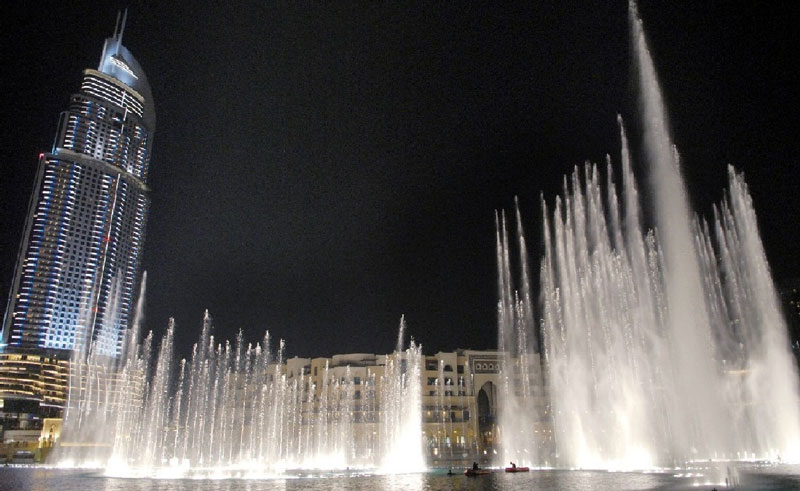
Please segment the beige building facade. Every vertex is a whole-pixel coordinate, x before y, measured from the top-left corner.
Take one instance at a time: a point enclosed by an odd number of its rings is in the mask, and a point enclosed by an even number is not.
[[[424,454],[427,464],[434,467],[457,467],[477,461],[483,464],[496,463],[503,446],[500,428],[500,392],[504,390],[503,373],[504,355],[497,350],[459,350],[419,356],[415,361],[419,376],[419,398]],[[393,377],[385,377],[389,363],[400,363],[404,373],[409,354],[404,352],[384,355],[357,353],[314,358],[291,358],[282,363],[270,365],[268,383],[279,377],[285,379],[285,401],[291,401],[288,411],[295,415],[291,420],[292,429],[309,433],[308,442],[321,438],[312,428],[335,427],[339,431],[345,426],[346,439],[352,441],[353,452],[359,455],[380,453],[387,430],[378,423],[390,419],[390,406],[400,404],[391,388],[381,386]],[[70,369],[68,361],[6,355],[0,362],[0,410],[5,400],[25,400],[45,402],[59,413],[44,415],[29,423],[6,425],[6,434],[17,447],[22,434],[18,435],[11,430],[28,429],[26,447],[48,448],[60,439],[60,416],[66,402]],[[538,415],[537,432],[545,440],[538,446],[545,447],[553,432],[548,419],[548,400],[543,386],[533,388],[536,395],[533,411]],[[73,396],[89,387],[86,376],[112,381],[117,374],[83,368],[73,370]],[[142,391],[140,386],[109,384],[116,389]],[[512,374],[510,387],[519,385]],[[538,366],[538,355],[533,364]],[[7,410],[6,418],[13,417]]]
[[[433,355],[423,355],[420,370],[420,389],[423,441],[426,460],[430,466],[442,467],[459,466],[476,461],[486,464],[496,462],[502,443],[499,427],[499,406],[498,393],[503,386],[502,379],[503,354],[496,351],[460,350],[450,352],[440,352]],[[312,424],[322,405],[338,404],[342,414],[352,412],[353,437],[359,446],[375,447],[374,439],[379,437],[376,423],[382,419],[385,408],[380,385],[386,368],[388,355],[362,354],[347,354],[324,358],[290,358],[285,363],[286,380],[297,380],[308,393],[301,404],[304,423]],[[540,384],[532,389],[535,394],[533,412],[537,414],[536,433],[541,435],[542,442],[536,442],[540,448],[546,447],[548,439],[552,439],[552,427],[547,416],[549,411],[545,388]],[[339,387],[335,401],[330,399],[330,387],[335,384]],[[510,386],[515,387],[520,383],[511,376]],[[534,362],[538,366],[538,355]]]

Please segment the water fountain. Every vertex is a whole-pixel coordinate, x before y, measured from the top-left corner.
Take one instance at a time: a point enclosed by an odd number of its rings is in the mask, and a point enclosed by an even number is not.
[[[790,352],[786,329],[758,231],[753,204],[742,175],[730,167],[727,193],[710,222],[691,214],[677,151],[670,137],[663,100],[636,6],[630,3],[630,18],[639,85],[645,151],[655,214],[655,229],[645,230],[623,122],[620,117],[622,193],[618,195],[609,158],[604,191],[598,166],[588,164],[565,177],[563,194],[555,200],[552,212],[543,197],[544,251],[540,269],[542,362],[550,396],[555,455],[558,465],[585,468],[636,469],[682,465],[693,460],[737,460],[760,459],[800,462],[800,403],[797,368]],[[498,329],[501,347],[516,349],[509,361],[520,360],[534,351],[525,343],[533,329],[524,237],[519,219],[517,229],[522,266],[520,294],[512,293],[506,218],[498,221],[499,308]],[[533,407],[525,404],[526,382],[518,380],[502,391],[502,403],[510,409],[502,421],[506,430],[527,425]],[[507,437],[510,448],[518,453],[520,442]]]
[[[543,374],[536,344],[534,314],[527,259],[528,255],[522,225],[522,219],[517,207],[516,222],[521,274],[521,292],[514,289],[510,254],[510,246],[505,215],[498,216],[496,220],[497,231],[498,297],[498,350],[504,355],[500,380],[500,394],[504,395],[499,410],[499,421],[501,448],[496,464],[503,465],[514,462],[522,466],[546,466],[550,464],[546,449],[550,436],[546,425],[547,417]]]
[[[506,214],[497,216],[498,312],[498,347],[502,351],[499,419],[501,447],[496,464],[616,469],[647,469],[657,466],[683,466],[694,459],[800,461],[800,402],[797,372],[758,230],[753,204],[742,175],[730,168],[728,193],[709,221],[692,215],[654,68],[635,6],[630,4],[632,39],[639,76],[645,153],[654,203],[655,227],[645,227],[624,124],[620,118],[621,187],[614,181],[610,158],[604,178],[595,164],[575,169],[552,206],[542,197],[544,252],[539,269],[541,306],[536,316],[527,248],[518,206],[514,218],[516,240],[510,240]],[[318,373],[288,370],[283,340],[275,348],[268,332],[259,344],[246,344],[241,333],[233,344],[216,342],[208,313],[190,359],[176,362],[173,351],[174,323],[170,324],[158,347],[151,333],[140,343],[138,321],[128,335],[126,355],[117,361],[103,358],[105,346],[91,345],[72,362],[70,395],[58,457],[64,463],[102,466],[111,475],[142,476],[258,477],[280,475],[292,470],[370,469],[372,473],[422,470],[421,348],[412,341],[405,347],[405,321],[401,320],[397,348],[357,382],[356,367],[323,365]],[[437,410],[447,430],[455,424],[446,414],[451,383],[440,364],[436,380]],[[513,250],[519,253],[519,280],[514,282]],[[439,455],[452,446],[439,441]]]
[[[364,382],[351,374],[350,367],[329,368],[327,363],[318,378],[304,369],[287,373],[282,339],[273,354],[268,331],[261,343],[245,345],[241,331],[234,344],[215,342],[210,315],[206,312],[200,337],[189,358],[176,364],[173,358],[174,321],[170,324],[153,359],[153,333],[136,345],[138,325],[132,329],[129,350],[123,360],[105,363],[89,355],[73,362],[74,369],[88,371],[90,376],[74,375],[62,438],[63,443],[55,457],[64,465],[104,467],[107,475],[173,477],[262,477],[300,471],[363,470],[370,472],[417,472],[425,469],[421,436],[420,372],[422,360],[421,347],[412,342],[403,350],[405,323],[402,319],[396,351],[384,356]]]

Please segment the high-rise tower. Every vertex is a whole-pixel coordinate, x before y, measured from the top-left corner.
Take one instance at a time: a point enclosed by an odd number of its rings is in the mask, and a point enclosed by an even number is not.
[[[38,169],[2,330],[4,349],[65,350],[85,349],[92,340],[98,354],[117,358],[122,351],[124,334],[133,316],[132,310],[142,270],[141,263],[149,201],[147,181],[155,122],[155,114],[151,90],[144,72],[122,41],[126,19],[123,15],[121,26],[118,18],[113,37],[106,39],[98,68],[85,70],[79,92],[72,95],[68,109],[61,114],[52,151],[39,156]]]

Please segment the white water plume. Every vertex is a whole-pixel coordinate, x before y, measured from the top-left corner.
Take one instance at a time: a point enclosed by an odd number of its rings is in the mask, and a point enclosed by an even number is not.
[[[412,337],[407,349],[403,350],[406,325],[404,315],[400,321],[397,346],[394,353],[387,355],[382,385],[382,398],[383,410],[380,440],[382,448],[381,470],[387,472],[420,472],[426,468],[423,452],[422,429],[421,370],[424,359],[421,345],[416,345]]]
[[[495,465],[507,465],[510,461],[522,466],[534,466],[546,461],[543,449],[546,444],[545,424],[546,415],[542,414],[543,382],[539,357],[536,351],[534,316],[527,262],[527,248],[522,230],[521,214],[516,206],[516,222],[521,274],[521,293],[515,290],[512,277],[511,256],[506,219],[504,213],[496,217],[496,231],[498,278],[498,349],[503,357],[500,374],[499,389],[504,401],[499,408],[499,421],[501,448]]]
[[[280,475],[291,469],[371,469],[375,472],[417,472],[425,469],[421,425],[421,347],[411,341],[409,347],[382,357],[365,381],[353,375],[350,366],[335,368],[326,364],[318,378],[304,367],[299,373],[287,373],[282,339],[273,354],[268,331],[260,344],[245,344],[241,331],[233,344],[215,342],[211,318],[206,311],[201,332],[190,360],[174,360],[175,323],[171,320],[153,360],[151,332],[141,345],[131,341],[124,361],[107,366],[91,362],[76,366],[104,374],[88,378],[91,391],[83,390],[73,394],[75,408],[66,415],[66,443],[55,456],[64,465],[97,466],[105,468],[107,475],[139,477],[266,477]],[[397,337],[402,344],[406,325],[403,317]],[[138,335],[138,321],[129,334]]]
[[[620,117],[622,196],[618,196],[609,158],[605,184],[594,164],[575,169],[551,209],[543,199],[544,249],[540,272],[542,353],[550,398],[554,443],[538,461],[540,465],[551,451],[558,465],[583,468],[632,469],[682,465],[696,459],[767,460],[800,461],[800,403],[797,368],[791,353],[786,329],[758,231],[755,212],[743,177],[730,168],[727,198],[716,208],[710,224],[693,216],[680,169],[680,160],[670,137],[663,99],[636,6],[629,4],[633,47],[639,78],[644,151],[654,209],[655,229],[645,229],[627,139]],[[527,333],[514,329],[528,307],[511,288],[505,220],[498,227],[499,343],[505,351],[514,346],[512,332],[522,340]],[[505,436],[539,407],[533,404],[519,412],[519,391],[508,385],[500,395],[510,417],[503,423]],[[522,292],[529,291],[522,260]],[[502,445],[517,446],[513,438],[506,438]]]

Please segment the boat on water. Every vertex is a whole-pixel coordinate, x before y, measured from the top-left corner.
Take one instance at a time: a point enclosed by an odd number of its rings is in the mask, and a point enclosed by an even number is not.
[[[473,477],[483,475],[489,474],[491,471],[486,469],[479,469],[469,468],[464,471],[464,475],[469,477]]]
[[[511,467],[507,467],[505,468],[505,472],[513,473],[520,472],[529,472],[529,467],[523,467],[513,466]]]

